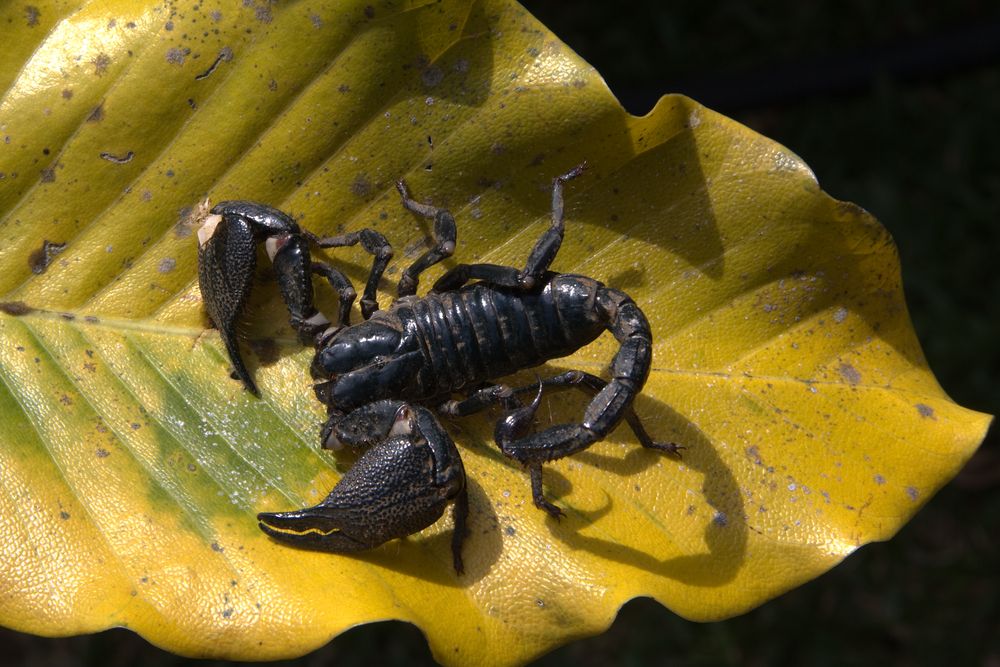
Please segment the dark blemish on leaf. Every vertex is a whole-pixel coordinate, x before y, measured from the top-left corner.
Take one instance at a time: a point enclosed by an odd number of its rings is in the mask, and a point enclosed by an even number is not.
[[[130,426],[132,430],[139,430],[141,427],[142,426],[138,423],[131,423]]]
[[[48,155],[51,153],[50,149],[46,147],[47,148],[43,148],[42,153],[47,156]]]
[[[15,301],[11,302],[0,302],[0,311],[9,315],[16,316],[20,316],[28,314],[34,311],[34,309],[21,301]]]
[[[337,89],[339,93],[345,94],[351,90],[349,85],[345,84],[340,84]]]
[[[108,152],[101,152],[100,157],[105,160],[117,164],[124,164],[130,162],[134,156],[134,152],[130,150],[126,152],[123,156],[118,156]]]
[[[164,26],[165,30],[168,31],[172,31],[174,28],[174,23],[171,21],[167,21]]]
[[[911,501],[916,501],[919,497],[919,491],[915,487],[909,486],[905,490],[907,495]]]
[[[42,183],[50,183],[56,181],[55,169],[57,165],[53,165],[44,169],[40,172],[41,176],[40,179]]]
[[[64,520],[68,520],[70,518],[70,514],[62,509],[59,514],[60,519]]]
[[[195,76],[195,80],[201,80],[206,78],[211,75],[222,62],[228,62],[232,60],[233,56],[233,52],[231,48],[225,45],[219,52],[216,58],[207,70],[204,72]]]
[[[512,526],[507,526],[505,530],[506,535],[510,536],[512,537],[516,535],[516,531],[514,527]]]
[[[425,87],[431,88],[435,87],[441,83],[444,77],[444,72],[437,66],[426,67],[421,75],[422,81]]]
[[[222,17],[222,15],[221,11],[217,10],[213,10],[210,14],[210,18],[211,17],[213,21],[217,22],[221,21]]]
[[[849,384],[854,385],[858,384],[861,379],[860,373],[852,366],[846,363],[841,363],[838,370],[840,374]]]
[[[848,314],[847,309],[841,306],[834,312],[833,316],[833,320],[838,324],[843,322],[846,318]]]
[[[364,9],[364,14],[366,18],[371,19],[375,18],[375,10],[373,6],[367,5]]]
[[[97,324],[99,321],[98,317],[90,315],[84,317],[84,321],[91,324]],[[92,353],[91,351],[91,355],[92,357]]]
[[[216,552],[220,552],[220,553],[224,551],[224,548],[221,546],[216,542],[212,542],[210,546],[212,550]]]
[[[193,473],[197,471],[197,468],[195,464],[191,463],[188,463],[186,467],[188,471]]]
[[[99,122],[103,119],[104,115],[103,108],[103,102],[93,109],[87,118],[85,122]]]
[[[179,66],[184,64],[186,52],[182,49],[177,47],[171,47],[166,54],[166,59],[168,63]]]
[[[874,480],[877,485],[883,485],[886,483],[886,479],[881,474],[877,474],[874,476]]]
[[[260,5],[255,8],[255,18],[262,23],[269,24],[273,19],[273,14],[269,5]]]
[[[573,87],[580,89],[586,86],[586,81],[581,79],[577,79],[572,82]]]
[[[539,49],[535,47],[529,47],[526,51],[528,55],[534,58],[538,57],[540,53]]]
[[[176,266],[176,259],[168,257],[161,260],[158,265],[158,272],[163,273],[168,273],[174,270]]]
[[[28,27],[32,27],[38,25],[40,16],[40,11],[35,5],[29,5],[25,7],[25,15]]]
[[[272,364],[279,360],[279,349],[274,339],[268,338],[249,341],[249,347],[258,358],[262,366],[267,366]]]
[[[193,110],[197,109],[197,105],[193,98],[188,98],[187,101],[189,107]]]
[[[366,174],[360,173],[354,179],[350,187],[352,193],[359,197],[364,198],[370,195],[372,190],[372,185]]]
[[[88,372],[92,373],[96,372],[96,364],[95,364],[91,362],[85,362],[83,365],[84,370],[88,371]]]
[[[147,190],[145,190],[141,193],[140,197],[142,201],[149,201],[152,199],[152,195],[151,191]]]
[[[315,14],[310,15],[310,20],[314,28],[319,29],[322,27],[323,23],[321,17]]]
[[[272,78],[269,82],[268,85],[268,89],[273,92],[278,90],[278,84],[276,80]]]
[[[459,58],[454,65],[454,69],[456,72],[463,73],[468,72],[470,65],[469,61],[464,58]]]
[[[728,522],[728,516],[723,512],[717,510],[713,516],[712,521],[716,526],[723,527],[727,526]]]
[[[233,612],[233,609],[229,608],[222,611],[221,614],[223,618],[230,618]]]
[[[45,272],[47,268],[51,263],[54,257],[65,249],[67,243],[57,243],[44,240],[42,246],[38,249],[32,252],[28,259],[28,264],[34,274],[39,275]]]
[[[536,606],[537,606],[542,609],[544,609],[546,605],[545,606],[545,602],[541,599],[536,599],[535,602]]]
[[[934,411],[932,407],[922,403],[915,404],[915,406],[918,412],[921,416],[925,418],[936,419]]]
[[[758,449],[757,446],[751,446],[745,449],[746,455],[756,464],[754,465],[762,466],[763,462]]]
[[[106,54],[100,52],[91,62],[94,66],[94,74],[98,76],[103,76],[106,72],[108,67],[111,63],[111,58]]]
[[[63,312],[59,314],[61,318],[68,321],[73,321],[76,319],[76,315],[72,313],[67,312]]]

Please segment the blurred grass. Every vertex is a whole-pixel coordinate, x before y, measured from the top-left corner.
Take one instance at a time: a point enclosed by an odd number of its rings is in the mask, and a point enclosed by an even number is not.
[[[632,113],[644,113],[659,92],[684,92],[788,146],[811,166],[826,191],[869,209],[892,233],[900,249],[907,298],[915,326],[931,366],[947,393],[964,406],[996,414],[1000,408],[1000,272],[996,269],[1000,243],[1000,59],[962,59],[904,71],[882,65],[878,55],[901,47],[919,54],[922,44],[937,45],[941,36],[1000,24],[1000,10],[995,3],[972,0],[917,4],[903,0],[803,3],[796,0],[691,2],[569,3],[558,0],[529,0],[525,5],[601,72]],[[629,603],[608,633],[566,646],[541,659],[540,665],[943,665],[1000,666],[1000,534],[1000,447],[996,427],[964,472],[935,498],[891,542],[866,546],[832,572],[742,617],[714,624],[689,624],[647,599]],[[53,641],[1,630],[0,645],[5,664],[178,666],[190,662],[155,649],[125,630]],[[432,661],[420,632],[400,622],[357,627],[315,653],[287,665],[426,665]],[[844,64],[857,74],[850,82],[795,79],[813,65],[829,73]],[[733,94],[726,82],[749,80],[772,95]],[[228,663],[199,661],[205,667]]]

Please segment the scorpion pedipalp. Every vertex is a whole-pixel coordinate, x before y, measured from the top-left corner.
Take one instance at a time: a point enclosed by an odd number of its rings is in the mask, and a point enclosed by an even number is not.
[[[453,559],[456,572],[463,572],[461,549],[466,532],[465,523],[468,507],[464,470],[454,443],[429,410],[397,401],[388,400],[364,406],[343,417],[344,428],[338,429],[343,439],[370,446],[322,502],[312,507],[286,512],[257,514],[261,529],[275,540],[306,549],[342,553],[371,549],[392,539],[405,537],[436,523],[450,502],[454,501]]]

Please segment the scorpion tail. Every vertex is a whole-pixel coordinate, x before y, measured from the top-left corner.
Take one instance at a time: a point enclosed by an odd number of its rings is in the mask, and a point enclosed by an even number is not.
[[[498,428],[496,440],[503,453],[526,465],[531,474],[534,504],[557,519],[562,512],[545,500],[542,494],[541,463],[566,457],[585,449],[611,432],[623,418],[627,419],[644,447],[675,454],[680,447],[672,443],[660,443],[652,441],[631,409],[632,400],[644,385],[649,373],[652,357],[652,336],[646,317],[630,297],[623,292],[601,286],[597,294],[597,306],[608,328],[621,345],[611,364],[611,380],[605,384],[595,377],[594,389],[600,388],[586,408],[582,422],[556,425],[531,435],[510,440]]]
[[[633,399],[643,386],[648,376],[652,355],[652,339],[649,325],[643,313],[630,297],[618,290],[600,287],[597,296],[597,305],[605,320],[608,328],[621,345],[611,364],[612,379],[599,390],[587,407],[582,422],[575,424],[560,424],[516,440],[497,440],[504,453],[525,464],[540,463],[565,457],[581,451],[607,435],[628,413]]]

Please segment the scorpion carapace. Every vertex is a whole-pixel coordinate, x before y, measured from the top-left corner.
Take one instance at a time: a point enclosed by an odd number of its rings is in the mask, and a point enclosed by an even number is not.
[[[388,241],[372,228],[323,239],[302,231],[289,216],[265,205],[242,201],[222,202],[213,208],[199,231],[199,279],[207,311],[219,329],[237,374],[249,391],[259,393],[241,358],[234,327],[251,289],[257,246],[262,241],[273,264],[280,290],[300,339],[316,347],[312,368],[317,396],[330,415],[320,434],[324,448],[359,447],[367,449],[321,504],[298,511],[258,514],[261,529],[279,541],[300,547],[337,552],[361,551],[416,532],[438,521],[449,501],[454,503],[452,551],[455,569],[461,573],[468,504],[464,470],[456,447],[431,410],[450,416],[466,416],[499,404],[505,411],[493,434],[501,452],[528,468],[534,504],[558,519],[563,512],[543,496],[542,464],[577,453],[607,435],[624,418],[643,447],[677,454],[678,445],[652,441],[631,406],[645,382],[651,365],[652,335],[646,317],[628,295],[589,277],[549,271],[564,234],[563,184],[583,173],[582,164],[553,180],[551,224],[534,245],[523,269],[491,264],[457,264],[445,273],[424,297],[415,296],[421,272],[453,254],[457,236],[454,218],[447,210],[413,200],[403,180],[396,183],[404,208],[434,221],[434,246],[401,273],[395,302],[380,311],[375,291],[393,253]],[[608,330],[621,344],[610,365],[611,380],[571,370],[523,388],[494,383],[501,377],[571,354]],[[336,267],[310,259],[309,244],[324,248],[359,244],[375,259],[360,302],[363,322],[351,325],[348,317],[357,292]],[[580,421],[532,432],[531,426],[543,390],[574,387],[593,395]],[[313,305],[312,273],[323,277],[339,295],[339,311],[333,323]],[[519,396],[533,392],[535,399],[525,406]]]

